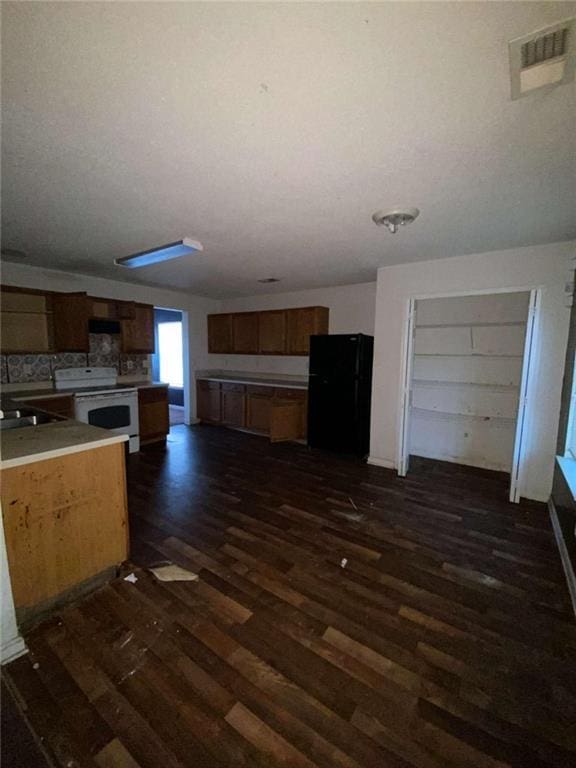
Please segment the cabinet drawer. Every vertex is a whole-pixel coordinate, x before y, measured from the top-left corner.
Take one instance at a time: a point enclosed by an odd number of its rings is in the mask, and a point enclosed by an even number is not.
[[[261,385],[247,385],[246,388],[247,393],[250,394],[260,395],[266,397],[274,397],[275,388],[273,387]]]
[[[147,403],[160,402],[168,399],[168,392],[167,387],[143,387],[138,390],[139,403]]]
[[[222,386],[222,392],[229,392],[244,393],[246,390],[246,386],[242,384],[232,383],[222,383],[221,388]]]

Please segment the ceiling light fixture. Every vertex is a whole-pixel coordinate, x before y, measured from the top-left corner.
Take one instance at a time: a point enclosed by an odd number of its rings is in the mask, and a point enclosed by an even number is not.
[[[396,208],[389,211],[378,211],[373,214],[372,219],[379,226],[386,226],[393,235],[398,231],[399,226],[405,226],[413,222],[419,214],[419,209],[415,208]]]
[[[128,256],[115,259],[114,263],[119,266],[130,268],[144,267],[185,256],[199,251],[203,251],[203,245],[198,241],[186,237],[175,242],[144,251]]]

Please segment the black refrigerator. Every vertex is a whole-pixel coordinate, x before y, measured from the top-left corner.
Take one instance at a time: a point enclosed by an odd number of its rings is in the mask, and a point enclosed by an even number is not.
[[[371,395],[373,356],[373,337],[363,334],[337,335],[312,335],[310,342],[308,420],[308,446],[359,456],[366,456],[369,451]]]

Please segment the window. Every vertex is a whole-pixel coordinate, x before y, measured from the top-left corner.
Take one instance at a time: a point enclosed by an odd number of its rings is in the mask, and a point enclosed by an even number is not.
[[[573,373],[572,390],[569,413],[566,437],[565,456],[569,458],[576,459],[576,358],[574,364],[575,369]]]
[[[167,383],[171,386],[181,388],[183,384],[182,323],[179,322],[158,323],[159,362],[160,372],[160,380]]]

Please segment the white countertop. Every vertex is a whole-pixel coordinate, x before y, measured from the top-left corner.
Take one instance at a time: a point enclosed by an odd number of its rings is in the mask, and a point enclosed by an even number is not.
[[[244,373],[240,372],[232,371],[228,373],[220,372],[208,372],[196,375],[197,380],[202,380],[251,385],[271,386],[279,388],[299,389],[308,390],[308,378],[305,376],[284,376],[277,374]]]
[[[0,469],[8,469],[14,467],[115,444],[127,441],[129,436],[115,434],[103,429],[72,420],[62,420],[36,426],[28,426],[15,429],[3,430],[0,434]]]

